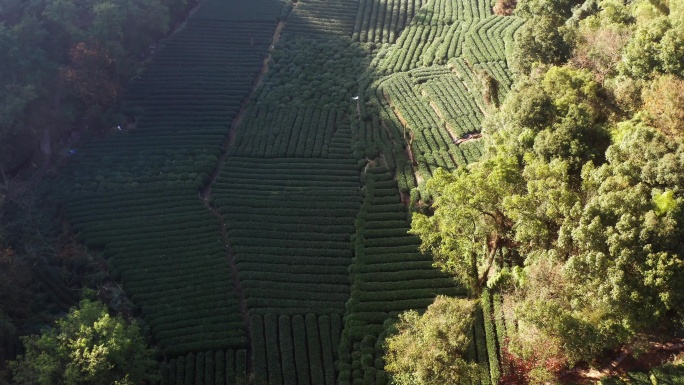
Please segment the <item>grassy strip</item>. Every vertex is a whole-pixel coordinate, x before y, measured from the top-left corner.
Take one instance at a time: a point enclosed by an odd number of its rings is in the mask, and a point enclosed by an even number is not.
[[[488,357],[491,381],[492,385],[498,384],[500,378],[501,372],[499,357],[499,351],[497,341],[497,331],[493,319],[492,296],[488,290],[484,290],[482,297],[482,304],[484,327],[485,331]]]

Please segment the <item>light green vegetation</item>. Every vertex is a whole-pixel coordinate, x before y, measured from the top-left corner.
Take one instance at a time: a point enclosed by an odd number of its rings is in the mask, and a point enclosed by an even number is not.
[[[422,316],[414,311],[403,313],[397,325],[398,334],[388,339],[387,344],[390,352],[388,358],[390,362],[387,366],[388,371],[395,373],[394,383],[403,385],[416,384],[439,384],[452,383],[464,384],[471,383],[477,375],[478,366],[465,358],[469,343],[468,331],[473,326],[475,305],[472,301],[439,296]]]
[[[141,382],[158,380],[155,373],[157,363],[154,359],[153,352],[142,337],[137,323],[128,324],[121,316],[113,317],[109,315],[107,307],[101,303],[83,300],[77,308],[73,308],[64,318],[58,320],[55,327],[38,336],[34,335],[23,338],[25,352],[10,364],[16,384],[34,384],[49,385],[86,383],[96,385],[133,385]]]
[[[496,346],[491,330],[502,332],[500,325],[516,325],[504,343],[509,379],[516,376],[532,383],[554,382],[559,371],[582,361],[595,365],[605,352],[622,346],[637,347],[644,338],[668,339],[681,333],[681,305],[684,289],[678,279],[684,271],[680,241],[681,205],[680,177],[682,142],[674,117],[680,113],[681,79],[666,63],[671,60],[632,52],[649,44],[643,41],[647,28],[655,28],[655,21],[675,31],[678,3],[636,2],[627,5],[608,1],[585,5],[573,11],[559,2],[522,1],[516,13],[531,20],[521,30],[511,62],[516,65],[517,81],[501,108],[484,119],[485,151],[481,160],[453,172],[437,171],[425,187],[435,213],[414,215],[411,231],[421,237],[423,250],[431,250],[438,265],[477,295],[486,293],[482,305],[494,313],[493,324],[486,325],[488,347]],[[574,52],[556,53],[534,44],[549,43],[557,39],[576,47]],[[542,28],[546,22],[565,25],[547,36],[534,31],[533,20]],[[488,291],[502,295],[502,304],[491,306]],[[628,34],[625,38],[609,40],[615,30]],[[594,40],[607,47],[602,53],[591,45]],[[653,49],[661,56],[668,51],[662,47]],[[570,64],[558,66],[569,59]]]

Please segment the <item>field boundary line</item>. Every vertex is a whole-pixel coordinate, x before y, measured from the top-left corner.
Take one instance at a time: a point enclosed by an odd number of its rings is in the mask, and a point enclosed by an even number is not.
[[[199,194],[199,198],[208,211],[218,220],[219,230],[226,254],[226,259],[231,271],[231,282],[239,302],[239,309],[246,335],[247,365],[247,372],[248,376],[253,372],[252,351],[252,340],[248,308],[246,304],[246,300],[239,276],[239,272],[234,252],[232,248],[225,224],[225,220],[219,209],[213,204],[211,199],[212,187],[221,173],[224,165],[229,156],[228,148],[234,144],[237,130],[245,115],[252,97],[269,68],[268,64],[272,57],[272,53],[286,23],[282,19],[276,26],[269,47],[268,52],[263,61],[261,70],[255,79],[249,93],[243,103],[237,116],[233,119],[227,136],[222,146],[223,153],[218,160],[217,167],[211,175],[208,183],[202,189]]]

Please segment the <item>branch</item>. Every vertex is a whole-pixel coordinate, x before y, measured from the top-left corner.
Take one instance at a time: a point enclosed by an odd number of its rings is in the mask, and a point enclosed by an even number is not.
[[[497,221],[497,216],[491,212],[485,211],[482,209],[476,208],[474,209],[484,215],[489,216],[495,221]]]
[[[479,277],[479,286],[482,287],[486,284],[486,281],[494,261],[495,261],[496,253],[499,249],[498,244],[498,235],[492,248],[489,252],[487,258],[487,266],[481,277]]]

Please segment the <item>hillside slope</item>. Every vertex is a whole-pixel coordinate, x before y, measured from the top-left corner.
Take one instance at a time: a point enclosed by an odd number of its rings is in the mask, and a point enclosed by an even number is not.
[[[390,320],[405,309],[425,309],[437,294],[466,295],[452,280],[432,266],[432,258],[418,251],[419,239],[408,234],[407,211],[425,197],[424,184],[438,166],[452,170],[477,159],[481,153],[480,131],[482,118],[503,99],[512,82],[507,63],[512,38],[521,20],[492,14],[490,1],[392,1],[306,0],[290,5],[271,0],[245,2],[206,0],[184,29],[170,38],[144,73],[129,87],[126,112],[137,120],[135,127],[87,145],[74,154],[56,188],[66,203],[68,219],[89,247],[104,250],[124,289],[140,307],[165,355],[164,384],[240,383],[271,384],[385,384],[382,343]],[[482,364],[481,384],[498,381],[495,327],[487,310],[473,329],[472,357]]]

